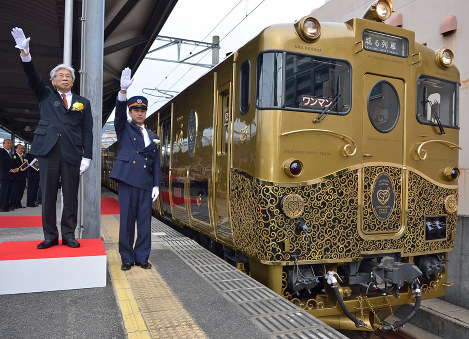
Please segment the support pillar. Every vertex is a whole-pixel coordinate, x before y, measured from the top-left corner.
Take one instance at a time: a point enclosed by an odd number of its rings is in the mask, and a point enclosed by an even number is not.
[[[82,175],[80,189],[82,194],[79,203],[79,225],[83,226],[82,238],[100,238],[101,205],[101,136],[102,132],[103,62],[104,28],[105,1],[84,0],[82,16],[83,24],[82,30],[81,77],[81,95],[89,99],[91,103],[92,114],[93,118],[93,157],[89,169]]]

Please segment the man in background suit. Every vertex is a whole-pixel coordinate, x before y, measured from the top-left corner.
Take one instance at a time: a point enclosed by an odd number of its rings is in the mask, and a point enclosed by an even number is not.
[[[62,187],[63,199],[63,208],[61,222],[61,228],[62,244],[74,248],[79,247],[80,243],[75,238],[75,231],[77,220],[79,176],[88,168],[92,157],[92,128],[93,124],[90,104],[89,100],[71,92],[75,76],[74,69],[64,64],[56,66],[50,73],[50,79],[54,88],[46,86],[33,64],[29,50],[29,42],[30,38],[26,38],[21,28],[14,27],[11,32],[16,44],[16,48],[20,49],[22,64],[29,83],[39,103],[40,111],[40,120],[34,134],[31,152],[37,155],[41,167],[40,178],[42,197],[42,217],[44,236],[45,240],[38,245],[38,249],[45,249],[58,244],[59,235],[56,224],[56,203],[60,178]]]
[[[31,166],[28,167],[26,171],[27,181],[27,196],[26,207],[36,207],[37,205],[36,203],[38,192],[40,177],[38,162],[36,156],[29,151],[25,156]],[[36,159],[36,161],[33,160]]]
[[[120,211],[119,250],[122,262],[121,270],[128,270],[135,264],[145,269],[150,269],[151,265],[148,261],[151,249],[151,223],[152,203],[159,195],[160,176],[159,139],[155,133],[148,129],[144,125],[148,103],[146,97],[136,96],[127,100],[126,92],[132,81],[130,68],[125,68],[122,73],[121,80],[121,90],[117,97],[114,123],[118,141],[119,153],[109,176],[118,182],[118,192]],[[132,122],[127,122],[126,105],[127,104]],[[137,238],[134,248],[135,230],[135,224],[137,220]]]
[[[21,201],[23,197],[26,184],[26,171],[27,167],[19,168],[27,161],[24,155],[24,146],[21,144],[17,144],[15,147],[15,152],[13,155],[13,167],[19,170],[15,173],[13,173],[12,178],[10,197],[10,209],[25,208],[21,205]]]
[[[10,196],[12,175],[15,170],[13,168],[13,156],[11,152],[12,146],[12,139],[4,139],[3,143],[3,147],[0,151],[0,212],[8,212],[10,209]]]

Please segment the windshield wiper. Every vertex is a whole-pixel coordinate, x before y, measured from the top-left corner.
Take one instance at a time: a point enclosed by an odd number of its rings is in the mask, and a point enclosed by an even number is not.
[[[339,110],[338,105],[339,100],[341,99],[342,95],[340,92],[340,76],[338,76],[336,90],[336,96],[332,99],[331,104],[327,107],[325,107],[321,113],[317,118],[313,120],[313,123],[317,123],[321,122],[325,118],[328,113],[333,111],[329,108],[334,106],[335,104],[336,110],[337,115]]]
[[[434,119],[436,121],[440,131],[440,134],[445,134],[445,132],[440,119],[440,106],[438,102],[436,100],[432,103],[429,101],[431,108],[431,113],[432,119]]]
[[[431,116],[436,122],[438,126],[440,133],[441,134],[445,134],[445,132],[442,124],[440,118],[439,108],[439,104],[436,100],[432,103],[429,99],[428,101],[427,89],[425,85],[423,88],[423,101],[422,99],[424,117],[428,116],[427,115],[427,104],[430,104],[431,112]]]

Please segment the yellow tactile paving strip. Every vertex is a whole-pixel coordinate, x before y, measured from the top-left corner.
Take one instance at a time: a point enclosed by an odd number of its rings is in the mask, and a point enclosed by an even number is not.
[[[208,338],[187,312],[166,283],[155,269],[145,270],[135,266],[131,270],[123,272],[120,268],[121,264],[118,249],[118,234],[119,222],[114,215],[103,215],[101,219],[101,232],[104,239],[108,260],[109,269],[118,301],[123,317],[125,327],[130,338]]]

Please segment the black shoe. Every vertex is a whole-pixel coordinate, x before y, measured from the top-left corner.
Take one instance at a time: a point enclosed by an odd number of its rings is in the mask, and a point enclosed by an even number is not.
[[[121,270],[126,271],[126,270],[130,270],[133,265],[135,264],[133,263],[122,263]]]
[[[151,269],[152,265],[147,261],[145,262],[137,262],[136,265],[139,266],[144,269]]]
[[[35,204],[27,204],[26,207],[37,207],[37,205]]]
[[[0,212],[8,212],[11,210],[7,209],[0,209]]]
[[[69,239],[62,239],[62,245],[66,245],[72,248],[76,248],[80,247],[80,243],[75,239],[71,238]]]
[[[14,211],[16,209],[14,207],[10,207],[9,210],[10,211]]]
[[[37,246],[38,249],[46,249],[52,246],[58,245],[58,239],[52,240],[47,239],[45,240],[39,244]]]

